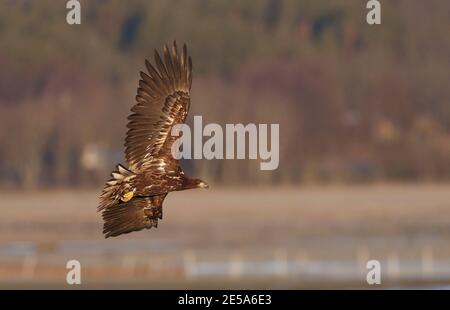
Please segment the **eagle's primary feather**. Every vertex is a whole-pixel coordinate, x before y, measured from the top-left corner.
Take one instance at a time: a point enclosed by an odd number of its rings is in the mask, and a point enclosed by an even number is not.
[[[156,68],[146,59],[145,63],[148,73],[140,72],[140,79],[136,97],[136,103],[131,110],[132,114],[128,117],[127,134],[125,141],[125,157],[128,164],[128,169],[118,164],[116,170],[112,172],[112,177],[105,185],[98,210],[102,212],[104,223],[104,233],[106,237],[119,235],[146,228],[157,227],[158,219],[162,219],[162,203],[168,192],[200,187],[207,187],[206,183],[200,180],[187,177],[179,165],[179,161],[173,158],[171,148],[177,138],[171,135],[172,126],[184,123],[189,110],[190,102],[190,92],[192,81],[192,63],[185,44],[180,54],[175,41],[172,48],[164,47],[163,59],[155,49],[154,61]]]
[[[131,170],[136,171],[145,170],[155,159],[164,158],[168,164],[174,164],[169,150],[175,139],[169,133],[175,124],[184,123],[189,110],[190,98],[192,64],[191,59],[187,54],[186,44],[179,56],[175,42],[170,52],[166,45],[164,51],[164,63],[157,50],[154,57],[157,68],[156,70],[147,59],[146,64],[148,74],[141,71],[135,106],[131,109],[132,113],[129,117],[128,130],[125,142],[125,151],[126,159]]]

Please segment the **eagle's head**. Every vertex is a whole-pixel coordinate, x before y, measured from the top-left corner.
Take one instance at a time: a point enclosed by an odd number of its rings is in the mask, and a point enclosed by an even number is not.
[[[208,184],[205,182],[199,179],[196,179],[195,182],[197,187],[199,188],[203,188],[207,189],[209,188],[209,184]]]

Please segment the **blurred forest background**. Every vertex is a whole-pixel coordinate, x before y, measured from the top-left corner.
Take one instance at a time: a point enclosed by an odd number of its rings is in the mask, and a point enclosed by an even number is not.
[[[162,1],[128,0],[82,1],[82,25],[69,26],[66,22],[66,1],[0,0],[0,187],[84,187],[102,184],[116,163],[123,162],[123,144],[127,116],[134,101],[140,70],[144,69],[144,58],[152,58],[153,51],[174,40],[187,43],[194,62],[193,103],[189,118],[202,114],[204,123],[280,123],[280,168],[274,172],[260,171],[257,161],[190,161],[187,167],[212,184],[288,184],[338,182],[408,181],[450,181],[450,1],[382,1],[382,25],[370,26],[366,23],[366,1],[356,0],[335,1],[315,0],[210,1],[202,0]]]

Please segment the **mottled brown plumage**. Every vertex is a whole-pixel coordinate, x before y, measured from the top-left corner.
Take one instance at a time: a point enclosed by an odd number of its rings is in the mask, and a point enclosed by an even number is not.
[[[171,152],[172,145],[177,138],[170,135],[173,125],[184,123],[190,106],[190,92],[192,80],[192,63],[185,44],[180,54],[174,41],[172,48],[164,47],[163,60],[156,50],[154,58],[156,69],[147,59],[145,63],[149,73],[140,72],[141,78],[137,92],[136,103],[131,109],[132,113],[128,118],[127,131],[125,142],[125,157],[128,164],[128,169],[119,164],[116,170],[111,173],[112,177],[105,185],[98,210],[102,212],[105,237],[115,236],[146,228],[157,227],[158,219],[162,219],[162,204],[168,192],[196,188],[207,188],[208,184],[198,179],[193,179],[185,175],[179,164],[178,160],[174,159]]]

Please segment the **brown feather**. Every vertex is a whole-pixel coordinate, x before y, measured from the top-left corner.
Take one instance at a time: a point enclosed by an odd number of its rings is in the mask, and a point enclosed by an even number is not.
[[[173,126],[185,122],[190,106],[190,92],[192,80],[192,63],[185,44],[180,55],[174,41],[172,48],[164,47],[163,60],[155,50],[155,67],[147,59],[145,63],[148,73],[140,72],[140,79],[136,97],[136,103],[131,109],[132,114],[128,116],[127,133],[125,140],[125,156],[129,168],[118,165],[116,170],[112,172],[112,178],[107,182],[101,195],[98,210],[102,212],[102,217],[104,221],[104,233],[106,237],[116,236],[146,228],[157,227],[158,219],[162,219],[162,203],[168,192],[198,187],[199,180],[186,177],[178,162],[173,157],[171,151],[172,146],[177,138],[170,134]]]
[[[190,103],[190,89],[192,64],[187,52],[186,46],[184,44],[182,55],[178,54],[175,42],[171,53],[166,45],[164,49],[164,63],[157,51],[155,51],[155,58],[156,70],[150,62],[146,61],[146,65],[149,75],[142,72],[136,99],[136,105],[131,109],[133,113],[129,117],[127,136],[125,140],[125,153],[127,161],[131,170],[137,173],[146,170],[154,158],[165,158],[167,165],[172,165],[176,170],[176,163],[168,151],[175,140],[171,138],[170,133],[174,125],[185,122]]]
[[[104,221],[104,225],[103,232],[106,238],[141,230],[145,228],[157,227],[158,219],[162,219],[162,203],[166,195],[162,195],[160,196],[139,198],[134,198],[128,202],[122,202],[114,205],[103,212],[102,217]]]

